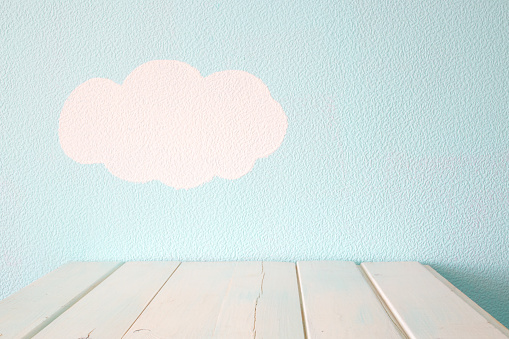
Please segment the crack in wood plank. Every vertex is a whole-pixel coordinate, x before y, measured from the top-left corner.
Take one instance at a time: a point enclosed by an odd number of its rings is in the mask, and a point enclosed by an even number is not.
[[[89,339],[90,338],[90,334],[96,329],[94,327],[94,329],[90,331],[86,337],[81,337],[77,339]]]
[[[258,303],[260,298],[263,294],[263,286],[265,274],[264,269],[264,264],[262,260],[261,265],[261,277],[260,292],[257,297],[255,303],[254,313],[253,330],[253,339],[256,339],[256,320]]]
[[[178,264],[168,277],[166,280],[150,300],[145,307],[138,316],[132,323],[126,331],[122,336],[123,339],[126,335],[127,335],[129,331],[149,306],[163,288],[169,280],[175,273],[180,266],[181,266],[182,262],[179,262]],[[134,330],[133,333],[135,332]]]
[[[78,302],[94,289],[115,272],[125,263],[123,262],[117,262],[115,266],[111,267],[108,271],[89,286],[78,294],[64,305],[61,306],[56,312],[49,316],[45,317],[45,321],[44,321],[27,333],[23,338],[31,338],[41,331],[53,321]]]

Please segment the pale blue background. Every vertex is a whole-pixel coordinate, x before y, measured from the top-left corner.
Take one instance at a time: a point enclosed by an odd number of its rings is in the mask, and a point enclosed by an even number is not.
[[[508,327],[509,323],[509,1],[378,1],[165,1],[60,1],[3,1],[0,5],[0,190],[0,298],[8,295],[69,260],[145,260],[168,259],[193,260],[285,260],[332,259],[362,261],[416,260],[431,265]],[[186,62],[205,74],[239,68],[262,79],[287,113],[289,125],[283,145],[271,156],[257,162],[252,172],[235,181],[218,179],[192,190],[176,190],[157,182],[134,184],[114,177],[101,165],[80,165],[63,154],[58,141],[58,118],[65,99],[76,86],[93,77],[109,78],[119,83],[138,65],[154,59],[174,59]]]

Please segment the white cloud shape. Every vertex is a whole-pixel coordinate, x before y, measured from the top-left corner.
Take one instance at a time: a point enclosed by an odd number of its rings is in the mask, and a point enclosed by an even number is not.
[[[59,138],[62,149],[72,159],[82,164],[103,163],[112,174],[122,179],[133,182],[143,182],[157,180],[175,188],[192,188],[209,181],[215,176],[234,180],[249,172],[258,158],[267,157],[281,145],[287,129],[287,118],[280,104],[272,98],[266,85],[259,79],[244,71],[233,70],[218,72],[205,77],[201,76],[198,70],[183,62],[167,60],[154,60],[137,67],[120,85],[108,79],[93,78],[78,86],[67,99],[61,112],[59,123]]]

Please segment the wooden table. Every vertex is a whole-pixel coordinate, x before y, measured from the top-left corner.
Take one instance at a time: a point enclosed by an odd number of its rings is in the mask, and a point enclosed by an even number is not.
[[[96,338],[160,338],[257,338],[313,339],[318,338],[448,338],[469,339],[509,338],[509,331],[431,268],[415,262],[356,263],[335,261],[259,262],[76,262],[68,263],[0,302],[0,339],[13,338],[85,339]]]

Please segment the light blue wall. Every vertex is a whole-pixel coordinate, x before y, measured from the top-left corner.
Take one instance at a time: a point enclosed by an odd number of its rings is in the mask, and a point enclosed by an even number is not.
[[[225,260],[269,260],[330,259],[365,261],[417,260],[431,265],[508,327],[509,323],[509,1],[449,1],[268,1],[67,1],[56,2],[26,1],[1,1],[0,36],[0,297],[5,297],[68,260],[132,260],[136,259]],[[258,161],[251,172],[236,181],[218,179],[191,190],[176,190],[157,182],[137,184],[116,179],[101,165],[79,165],[64,154],[58,142],[58,119],[65,99],[76,86],[93,77],[109,78],[119,83],[137,66],[154,59],[176,59],[194,66],[204,75],[231,69],[245,70],[263,80],[288,116],[288,130],[282,145],[272,156]]]

